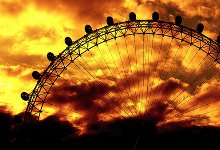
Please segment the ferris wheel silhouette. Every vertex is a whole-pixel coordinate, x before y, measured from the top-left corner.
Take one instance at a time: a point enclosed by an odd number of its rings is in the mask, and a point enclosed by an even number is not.
[[[51,52],[47,53],[47,57],[50,62],[49,66],[41,73],[33,70],[32,77],[38,81],[32,92],[21,92],[21,98],[28,102],[23,120],[25,124],[29,124],[39,121],[42,115],[50,112],[43,108],[51,107],[58,108],[57,114],[62,116],[71,117],[71,113],[79,114],[85,118],[96,117],[108,120],[119,118],[139,117],[141,119],[151,118],[156,119],[158,125],[177,119],[183,119],[189,117],[203,116],[220,111],[215,105],[220,100],[214,97],[219,94],[218,88],[219,82],[219,69],[220,35],[215,41],[202,34],[204,27],[201,23],[197,25],[196,29],[189,28],[182,25],[182,18],[176,15],[175,22],[168,22],[159,20],[159,15],[156,11],[152,15],[152,20],[137,20],[135,12],[130,12],[128,21],[115,23],[112,17],[106,17],[107,25],[98,29],[93,30],[89,24],[85,26],[86,35],[74,41],[69,37],[65,38],[66,49],[61,52],[56,56]],[[207,93],[212,90],[218,92],[211,94]]]

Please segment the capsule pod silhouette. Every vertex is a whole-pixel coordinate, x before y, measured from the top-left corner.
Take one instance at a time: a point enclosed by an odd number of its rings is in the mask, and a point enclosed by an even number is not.
[[[90,25],[86,25],[85,27],[85,31],[87,34],[91,34],[92,32],[92,27]]]
[[[39,80],[41,75],[40,74],[38,71],[33,71],[32,73],[32,77],[37,80]]]
[[[176,16],[175,19],[175,24],[177,25],[181,25],[182,21],[182,17],[180,16]]]
[[[217,38],[217,41],[220,45],[220,34]]]
[[[106,19],[106,21],[109,26],[114,24],[114,21],[112,17],[110,16],[109,15]]]
[[[52,52],[48,52],[47,57],[48,60],[50,61],[54,61],[55,57],[53,53]]]
[[[21,94],[21,98],[25,101],[29,100],[29,94],[25,92],[22,92]]]
[[[152,17],[153,22],[154,21],[158,21],[159,19],[159,13],[157,12],[153,12]]]
[[[136,21],[136,14],[133,12],[132,11],[129,15],[130,22],[131,21]]]
[[[71,38],[70,37],[66,37],[65,39],[65,43],[67,46],[71,46],[72,44],[73,43]]]
[[[197,31],[200,33],[202,33],[204,29],[204,25],[201,23],[200,22],[197,26]]]

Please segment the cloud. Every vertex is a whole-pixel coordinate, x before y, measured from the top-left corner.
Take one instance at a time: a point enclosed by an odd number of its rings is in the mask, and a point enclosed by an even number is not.
[[[0,2],[0,8],[2,13],[14,16],[16,16],[23,11],[24,11],[25,5],[23,5],[23,3],[19,3],[18,1],[6,1],[4,0]],[[24,2],[25,4],[27,1],[25,0]]]
[[[197,24],[202,22],[205,26],[205,32],[215,40],[217,36],[220,32],[218,28],[220,24],[219,17],[220,13],[218,9],[219,7],[219,3],[215,0],[211,1],[211,2],[207,0],[201,1],[197,0],[193,1],[185,1],[182,3],[172,0],[168,1],[162,0],[153,1],[149,1],[137,0],[136,3],[138,7],[143,7],[148,8],[149,6],[152,11],[159,11],[161,20],[169,21],[174,22],[174,18],[178,15],[182,16],[183,20],[183,25],[191,28],[196,29]]]
[[[95,81],[92,82],[88,83],[82,83],[78,85],[67,85],[65,82],[63,85],[53,88],[51,92],[54,94],[50,99],[54,102],[61,103],[76,103],[77,107],[77,109],[87,110],[94,109],[95,112],[95,109],[100,110],[96,108],[95,100],[100,98],[104,98],[104,95],[112,91],[113,89],[107,83],[99,84]],[[63,93],[64,91],[65,93],[65,94]]]
[[[5,66],[1,68],[1,72],[2,71],[6,73],[6,75],[10,76],[14,77],[12,76],[17,76],[25,69],[18,67],[20,66],[14,66],[8,67],[6,68]]]
[[[58,38],[59,34],[58,32],[57,34],[56,28],[49,28],[48,30],[48,27],[41,25],[37,26],[39,25],[35,25],[31,26],[28,26],[26,27],[24,32],[23,33],[26,38],[30,40],[39,40],[43,38],[48,38],[52,40],[56,39],[57,36]]]
[[[89,126],[94,123],[101,120],[100,115],[110,115],[118,110],[123,111],[129,112],[129,107],[123,104],[123,102],[127,103],[125,99],[118,99],[117,95],[111,99],[105,95],[110,92],[115,93],[114,86],[110,86],[109,84],[105,83],[104,88],[100,85],[94,81],[92,82],[82,83],[74,85],[68,85],[65,83],[60,84],[59,86],[55,86],[51,91],[52,93],[47,102],[52,103],[56,103],[61,106],[66,104],[70,104],[70,105],[74,111],[82,112],[87,115],[78,120],[79,124],[87,122]],[[152,89],[152,94],[151,96],[154,101],[147,112],[146,111],[148,121],[153,121],[156,125],[156,123],[163,120],[165,114],[169,109],[174,107],[166,103],[171,99],[169,99],[172,94],[178,89],[182,89],[184,85],[177,80],[171,79],[161,84],[160,84]],[[119,84],[124,81],[126,82],[126,78],[122,78],[117,85],[121,85]],[[153,95],[153,93],[159,94],[160,97]],[[134,101],[134,105],[138,105],[137,102],[139,101]],[[136,98],[135,95],[132,95],[134,99]],[[117,103],[114,103],[114,100],[117,100]],[[138,79],[134,83],[137,84]],[[119,100],[124,100],[120,102]],[[134,106],[133,108],[138,107]],[[136,75],[136,73],[133,74]]]
[[[197,101],[204,101],[205,100],[210,101],[210,99],[218,100],[220,97],[220,91],[218,83],[216,86],[211,87],[205,92],[201,94],[197,97],[196,96],[194,100]]]
[[[208,110],[203,113],[208,112],[210,112],[212,110],[215,110],[215,107],[218,107],[219,103],[218,105],[220,98],[220,90],[218,86],[218,84],[214,86],[211,86],[205,90],[201,92],[201,90],[195,97],[191,98],[190,105],[189,105],[187,110],[185,111],[186,113],[192,111],[196,111],[198,108],[198,110],[202,109],[206,110],[206,109]],[[213,109],[209,110],[211,108]],[[212,116],[211,114],[210,116]]]
[[[78,19],[74,21],[79,22],[84,22],[91,23],[95,26],[94,22],[99,23],[104,23],[106,18],[108,14],[111,14],[112,12],[120,10],[123,5],[123,0],[116,0],[104,1],[100,0],[92,1],[83,0],[79,2],[80,1],[74,0],[57,0],[52,3],[48,0],[42,1],[44,2],[37,0],[33,0],[34,4],[36,5],[38,9],[43,10],[50,12],[60,13],[68,16],[68,18],[73,19]]]

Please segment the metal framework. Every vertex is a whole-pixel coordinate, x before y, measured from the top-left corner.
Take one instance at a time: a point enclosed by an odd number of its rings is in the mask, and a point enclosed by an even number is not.
[[[30,94],[30,96],[24,117],[24,122],[29,123],[33,121],[32,116],[36,116],[35,121],[39,120],[42,109],[44,104],[51,89],[56,81],[60,76],[67,68],[76,59],[94,47],[98,46],[100,44],[116,38],[130,35],[130,36],[138,34],[148,34],[164,36],[177,39],[181,41],[181,42],[185,42],[201,50],[211,57],[216,62],[220,63],[220,55],[219,57],[220,49],[220,45],[215,41],[198,32],[198,31],[187,27],[170,22],[149,20],[137,20],[133,21],[129,21],[116,23],[112,25],[102,27],[91,32],[93,33],[88,34],[73,42],[73,44],[62,51],[40,76],[34,89]]]

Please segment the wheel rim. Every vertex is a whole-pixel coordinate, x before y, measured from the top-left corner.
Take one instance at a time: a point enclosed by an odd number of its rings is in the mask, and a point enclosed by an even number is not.
[[[25,123],[29,123],[33,121],[32,116],[36,116],[34,121],[38,121],[42,112],[43,107],[47,102],[48,95],[55,83],[59,78],[63,78],[62,75],[64,71],[68,70],[68,67],[80,58],[82,58],[88,51],[88,53],[93,49],[100,51],[99,46],[121,38],[134,37],[142,36],[146,38],[142,43],[148,45],[154,37],[160,38],[161,43],[165,37],[170,40],[168,44],[172,45],[173,40],[179,41],[179,47],[173,55],[174,58],[169,64],[167,59],[170,49],[166,51],[165,60],[160,67],[172,67],[173,63],[181,48],[184,44],[188,45],[184,54],[181,55],[183,61],[192,47],[196,49],[196,53],[192,55],[192,61],[188,61],[189,65],[186,64],[187,68],[197,55],[197,54],[201,52],[208,57],[203,57],[201,62],[197,63],[195,68],[200,66],[206,58],[210,58],[210,65],[207,69],[212,71],[212,67],[218,68],[219,60],[219,44],[202,34],[197,32],[197,31],[180,25],[180,26],[170,22],[146,20],[138,20],[136,21],[129,21],[117,23],[113,25],[103,27],[94,31],[90,34],[88,34],[77,40],[70,46],[69,46],[56,57],[42,74],[30,96],[26,110],[24,120]],[[123,108],[123,105],[118,107],[115,111],[122,117],[129,117],[141,115],[142,113],[149,112],[149,108],[142,110],[138,108],[137,104],[146,92],[139,90],[140,85],[136,85],[135,84],[133,93],[140,92],[134,96],[136,96],[136,100],[128,98],[123,94],[118,93],[118,97],[123,103],[123,99],[127,99],[137,107],[135,108]],[[174,98],[178,98],[178,94],[182,96],[185,91],[178,93],[170,98],[171,99],[165,103],[170,105],[174,108],[164,114],[160,117],[168,116],[160,122],[168,121],[172,118],[176,118],[183,117],[184,113],[176,110],[181,105],[190,101],[189,95],[184,95],[187,99],[180,100],[175,103]],[[153,73],[153,81],[147,81],[143,78],[142,82],[138,80],[138,84],[143,84],[142,88],[147,85],[147,93],[148,97],[146,97],[144,101],[149,101],[153,106],[156,100],[157,103],[158,96],[162,101],[167,98],[164,96],[160,97],[160,93],[166,85],[161,83],[166,83],[166,81],[160,78],[157,85],[162,84],[162,86],[153,93],[153,84],[151,87],[148,82],[154,82],[154,78],[155,74]],[[144,50],[143,49],[141,61],[138,61],[136,53],[136,59],[133,63],[135,69],[135,62],[138,71],[137,65],[142,62],[142,70],[148,68],[148,72],[145,72],[144,75],[151,72],[149,67],[153,62],[145,56],[151,57],[150,50],[154,46]],[[184,108],[185,112],[193,111],[202,107],[196,103]],[[160,53],[164,47],[158,46],[159,52],[157,55],[156,68],[157,69],[152,72],[157,72],[160,57]],[[192,80],[190,82],[192,83],[198,81],[203,74],[201,73]],[[173,74],[177,74],[180,78],[184,72],[179,74],[178,69],[176,69]],[[117,108],[118,100],[114,100],[114,97],[110,98]],[[165,75],[165,80],[170,73],[159,73],[161,78],[161,76]],[[140,76],[141,74],[137,72],[134,76],[141,80]],[[217,71],[210,74],[211,78],[218,73]],[[129,92],[131,91],[125,91],[128,96],[127,97],[133,97]],[[117,47],[118,56],[121,57],[120,50]],[[170,84],[175,84],[175,80],[169,80]],[[122,60],[121,66],[123,71],[125,71]],[[170,116],[168,115],[173,111],[178,111]],[[149,100],[154,93],[153,100]],[[126,85],[121,85],[121,89],[124,86],[126,90]],[[100,52],[101,56],[102,56],[105,64],[105,59]],[[204,82],[210,79],[208,75],[207,78]],[[204,114],[210,112],[205,110]],[[148,37],[148,44],[145,43]],[[85,70],[90,70],[88,66]],[[125,113],[117,112],[121,110]],[[131,65],[126,69],[132,68]],[[108,63],[106,63],[106,67],[108,68]],[[168,89],[173,87],[169,85]],[[115,65],[116,69],[117,71],[117,65]],[[125,49],[128,49],[127,45]],[[120,75],[119,71],[118,70],[119,77]],[[88,76],[91,73],[87,73]],[[212,86],[208,87],[212,89]],[[144,104],[146,108],[147,104]],[[118,60],[121,61],[121,58]],[[125,72],[124,76],[126,76]]]

